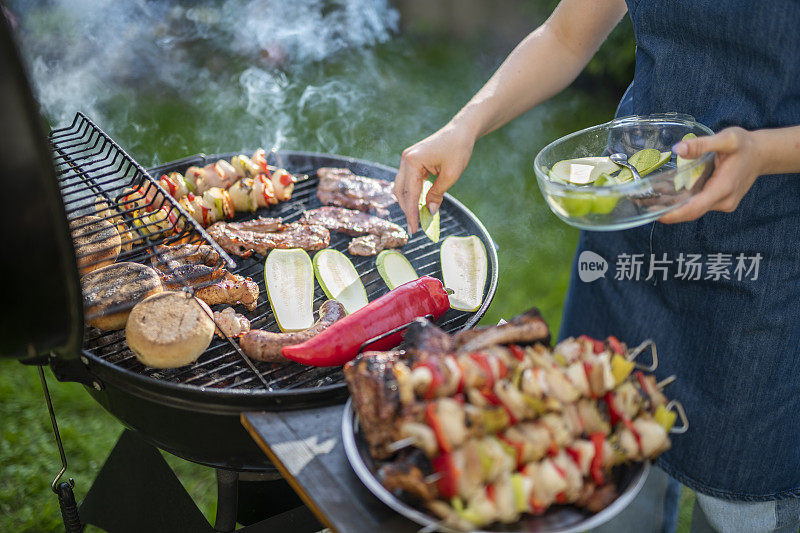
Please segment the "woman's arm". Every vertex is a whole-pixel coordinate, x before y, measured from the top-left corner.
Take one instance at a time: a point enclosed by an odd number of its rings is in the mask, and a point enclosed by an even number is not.
[[[481,90],[439,131],[404,151],[395,184],[395,194],[407,217],[410,231],[415,232],[418,226],[418,201],[423,180],[432,174],[438,177],[425,200],[434,213],[442,200],[442,195],[459,177],[468,163],[474,143],[478,138],[500,127],[519,115],[561,91],[575,79],[626,12],[625,0],[562,0],[548,20],[528,36],[516,47]]]
[[[701,137],[680,142],[672,148],[679,156],[694,159],[707,152],[716,151],[714,173],[701,191],[682,207],[660,219],[663,223],[674,223],[695,220],[709,211],[733,212],[758,177],[762,175],[800,172],[800,126],[749,131],[736,127],[727,128],[714,135]]]

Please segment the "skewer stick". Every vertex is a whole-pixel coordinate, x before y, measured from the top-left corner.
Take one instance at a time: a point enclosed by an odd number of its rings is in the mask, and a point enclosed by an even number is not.
[[[655,343],[651,338],[643,342],[638,346],[629,352],[626,357],[626,360],[630,361],[634,361],[646,348],[650,347],[652,359],[650,365],[646,365],[636,362],[635,364],[636,368],[650,372],[655,371],[658,366],[658,362],[657,349]]]
[[[677,378],[677,376],[676,375],[672,375],[668,377],[661,381],[656,384],[657,389],[662,390],[669,385],[675,382]]]
[[[689,424],[688,419],[681,403],[676,400],[672,400],[667,404],[666,409],[670,410],[674,407],[676,412],[682,423],[682,426],[678,427],[672,427],[669,433],[674,434],[681,434],[686,432],[689,428]]]
[[[416,443],[416,439],[413,437],[407,437],[391,443],[387,445],[387,449],[393,453],[405,448],[412,446]]]
[[[431,484],[436,482],[442,478],[443,476],[442,474],[437,472],[429,475],[424,478],[425,483],[427,484]]]

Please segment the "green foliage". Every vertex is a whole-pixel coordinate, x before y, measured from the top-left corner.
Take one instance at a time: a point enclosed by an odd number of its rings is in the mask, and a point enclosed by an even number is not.
[[[636,47],[632,24],[629,16],[626,15],[613,31],[586,67],[585,74],[590,76],[593,80],[608,84],[617,89],[624,89],[633,80]]]

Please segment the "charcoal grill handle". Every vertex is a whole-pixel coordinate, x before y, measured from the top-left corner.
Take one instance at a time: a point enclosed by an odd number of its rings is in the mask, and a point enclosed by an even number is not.
[[[78,508],[74,494],[72,485],[67,482],[63,482],[58,485],[57,490],[58,499],[63,521],[65,526],[66,533],[81,533],[83,529],[78,512]]]
[[[368,346],[406,329],[412,325],[415,321],[412,321],[405,324],[392,329],[369,339],[360,345],[359,353],[362,353],[365,349]],[[418,318],[424,318],[428,320],[433,320],[433,314],[428,314]]]

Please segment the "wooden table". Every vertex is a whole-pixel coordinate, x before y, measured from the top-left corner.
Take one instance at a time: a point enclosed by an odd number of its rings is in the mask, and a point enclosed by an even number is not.
[[[419,531],[420,526],[396,513],[371,494],[356,476],[346,457],[341,436],[341,424],[344,405],[335,405],[319,409],[275,412],[248,412],[241,415],[242,424],[320,521],[332,530],[343,533],[360,532],[402,533]]]

